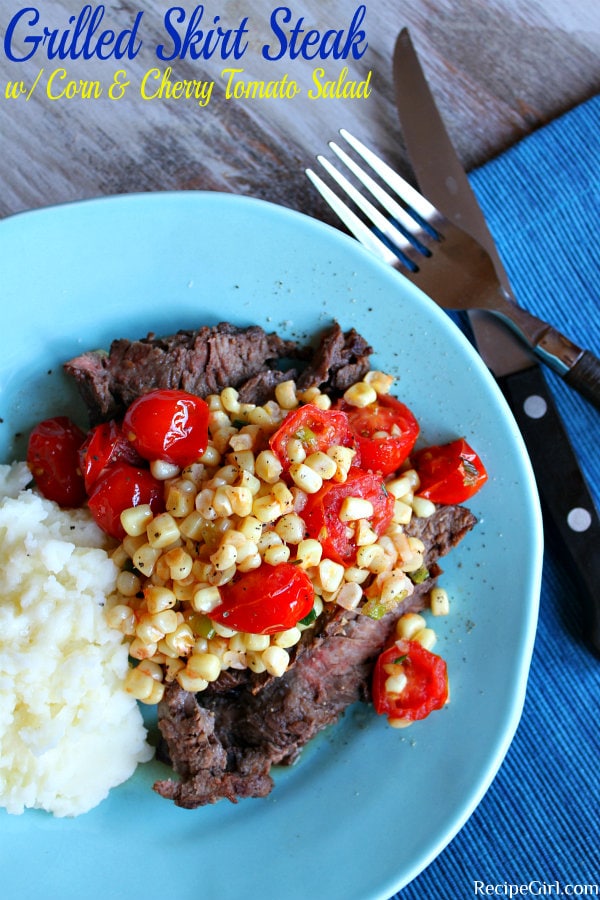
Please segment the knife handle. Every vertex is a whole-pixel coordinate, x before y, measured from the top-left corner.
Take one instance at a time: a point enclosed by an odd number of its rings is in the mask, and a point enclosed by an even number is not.
[[[576,578],[583,593],[584,639],[600,658],[600,521],[594,502],[547,384],[538,365],[498,379],[500,386],[510,406],[524,438],[530,456],[543,506],[552,519],[570,556]]]
[[[589,351],[585,351],[575,365],[564,375],[564,380],[582,395],[597,408],[600,409],[600,360]]]

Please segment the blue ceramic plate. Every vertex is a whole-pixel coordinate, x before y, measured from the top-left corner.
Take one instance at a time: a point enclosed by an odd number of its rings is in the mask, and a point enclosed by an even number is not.
[[[107,346],[113,337],[136,337],[227,320],[240,325],[255,323],[288,337],[311,337],[337,319],[345,329],[354,326],[376,347],[375,365],[397,376],[397,390],[419,418],[427,443],[463,435],[472,440],[488,467],[491,480],[470,504],[480,523],[444,566],[443,583],[451,595],[451,616],[435,622],[439,651],[449,662],[452,702],[442,711],[405,731],[392,730],[365,705],[350,709],[341,722],[316,739],[293,768],[277,770],[275,789],[267,799],[220,804],[194,811],[180,810],[153,793],[151,785],[164,768],[151,761],[90,814],[63,821],[36,810],[17,817],[1,812],[3,897],[13,900],[37,897],[85,898],[179,898],[298,900],[319,896],[331,900],[385,900],[418,874],[444,847],[476,807],[504,757],[521,712],[536,622],[542,554],[540,516],[530,465],[518,431],[488,371],[450,320],[401,276],[377,262],[353,240],[305,216],[258,201],[228,195],[192,193],[122,196],[21,214],[0,223],[3,322],[0,339],[1,461],[23,456],[25,433],[40,417],[82,410],[61,372],[61,362],[83,350]]]

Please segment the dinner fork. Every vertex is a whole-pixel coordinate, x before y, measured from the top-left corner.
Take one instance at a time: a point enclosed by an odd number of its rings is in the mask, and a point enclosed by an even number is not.
[[[318,162],[365,218],[360,217],[314,170],[307,168],[306,174],[321,195],[355,237],[378,257],[401,272],[441,306],[452,310],[484,309],[497,315],[514,330],[530,349],[596,406],[600,409],[600,361],[588,351],[583,350],[549,324],[522,308],[500,282],[489,254],[477,241],[447,218],[410,184],[363,143],[346,130],[341,128],[340,136],[380,180],[375,178],[334,140],[328,146],[346,169],[370,194],[371,199],[339,168],[323,155],[316,156]]]

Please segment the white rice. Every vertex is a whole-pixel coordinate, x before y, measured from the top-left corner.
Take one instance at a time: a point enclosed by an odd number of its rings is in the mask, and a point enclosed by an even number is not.
[[[0,466],[0,804],[11,814],[21,814],[25,808],[41,808],[59,816],[75,816],[90,810],[104,799],[111,788],[130,778],[138,764],[153,756],[137,703],[122,687],[128,665],[128,654],[120,633],[107,626],[102,609],[107,597],[114,589],[117,570],[103,548],[106,539],[85,510],[65,511],[24,487],[31,480],[25,465]]]

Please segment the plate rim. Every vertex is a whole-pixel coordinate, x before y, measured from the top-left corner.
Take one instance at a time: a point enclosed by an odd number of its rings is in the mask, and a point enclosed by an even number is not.
[[[531,565],[528,612],[523,624],[522,646],[519,654],[520,672],[515,684],[511,702],[502,731],[502,740],[497,742],[495,754],[488,762],[485,773],[481,774],[476,790],[472,790],[469,802],[463,805],[459,817],[455,816],[454,826],[396,882],[383,886],[377,896],[384,900],[414,880],[443,850],[462,828],[480,803],[497,774],[516,733],[523,711],[539,613],[543,552],[543,530],[538,498],[537,505],[530,509],[532,532],[532,549],[535,559]],[[26,218],[40,218],[58,211],[72,210],[76,213],[78,208],[89,208],[99,205],[158,202],[165,200],[176,203],[180,200],[187,202],[207,199],[233,205],[254,206],[303,223],[326,234],[331,239],[346,242],[346,246],[386,272],[391,271],[351,237],[333,226],[303,212],[256,197],[249,197],[226,192],[189,190],[191,191],[144,191],[79,199],[16,212],[0,222],[0,242],[3,234],[2,228],[16,221],[21,222]],[[528,481],[529,499],[537,498],[535,480],[524,442],[500,391],[475,350],[471,347],[474,358],[479,362],[479,371],[497,391],[513,428],[513,438],[522,448],[521,461]],[[435,303],[420,292],[423,299],[438,316],[445,316]]]

